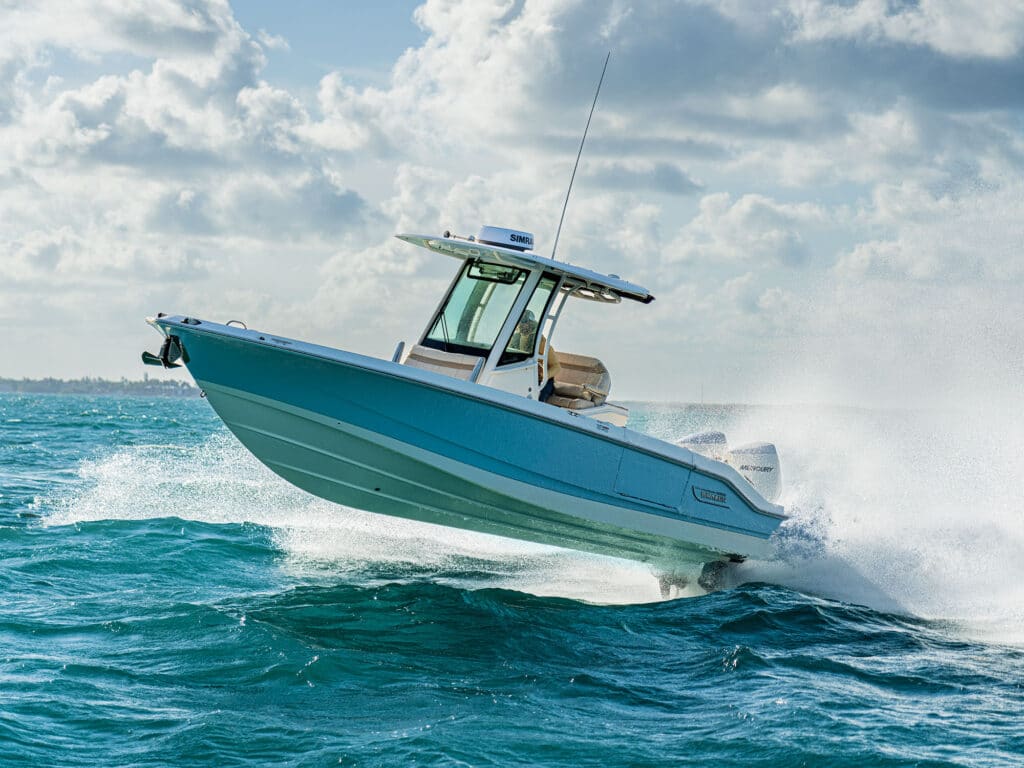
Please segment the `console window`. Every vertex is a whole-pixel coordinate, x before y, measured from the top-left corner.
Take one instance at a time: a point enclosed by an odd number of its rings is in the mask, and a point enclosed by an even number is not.
[[[489,352],[523,287],[528,273],[516,267],[467,261],[460,277],[424,340],[425,345],[442,350],[483,356]]]

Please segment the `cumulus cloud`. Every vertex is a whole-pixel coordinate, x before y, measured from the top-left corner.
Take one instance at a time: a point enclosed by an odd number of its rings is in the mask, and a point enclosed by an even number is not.
[[[969,194],[934,194],[917,185],[881,186],[876,191],[871,206],[861,213],[861,220],[885,232],[887,236],[860,242],[838,259],[835,269],[838,275],[849,281],[885,278],[918,281],[970,284],[1002,283],[1024,279],[1024,256],[1018,244],[1024,243],[1024,223],[1019,214],[1024,189],[1018,181],[994,188],[973,189]]]
[[[271,34],[264,29],[259,29],[255,37],[263,47],[269,50],[290,51],[290,45],[287,40],[283,36]]]
[[[69,313],[106,300],[111,333],[158,307],[282,323],[285,331],[332,343],[340,327],[355,349],[388,355],[395,341],[418,331],[454,265],[391,239],[394,232],[450,229],[469,235],[485,222],[534,230],[541,251],[549,249],[604,51],[612,57],[560,242],[558,256],[647,283],[659,298],[652,307],[606,309],[558,332],[585,351],[597,334],[618,341],[612,354],[622,371],[642,371],[650,359],[739,358],[764,366],[822,338],[901,337],[901,328],[919,328],[956,285],[961,303],[1011,293],[1024,279],[1019,252],[1024,138],[1021,131],[1024,19],[1019,3],[782,0],[760,4],[695,0],[661,3],[426,0],[413,14],[424,41],[401,54],[373,86],[360,86],[340,68],[298,87],[267,77],[267,60],[302,50],[301,38],[283,39],[278,29],[244,29],[225,0],[154,0],[133,4],[99,0],[3,4],[0,28],[0,322],[25,322],[23,313]],[[625,374],[626,394],[665,396],[640,375]],[[673,376],[685,383],[696,375],[681,362]],[[901,289],[916,297],[922,307],[900,306]],[[69,349],[67,366],[87,363]]]
[[[590,164],[586,172],[586,179],[596,185],[615,190],[642,190],[672,195],[688,195],[698,192],[702,186],[690,177],[686,172],[676,165],[666,162],[655,163],[640,161],[612,161],[608,162]]]
[[[714,193],[701,199],[698,213],[681,231],[669,247],[666,256],[670,261],[718,260],[735,262],[771,260],[787,266],[802,266],[809,257],[803,234],[808,227],[824,221],[828,214],[820,207],[809,203],[793,204],[781,203],[761,195],[747,194],[734,201],[729,193]]]
[[[838,4],[817,0],[794,0],[789,7],[799,24],[796,36],[802,39],[819,40],[836,38],[911,44],[930,47],[941,53],[957,57],[977,57],[1008,58],[1017,55],[1024,44],[1024,7],[1014,0],[996,0],[982,4],[956,0],[929,0],[905,5],[892,3],[887,0],[859,0],[851,4]]]

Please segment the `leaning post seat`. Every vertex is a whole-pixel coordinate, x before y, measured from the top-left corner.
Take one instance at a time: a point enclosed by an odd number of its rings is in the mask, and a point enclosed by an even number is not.
[[[605,403],[611,386],[610,374],[604,364],[598,358],[561,352],[557,352],[560,369],[554,382],[553,393],[546,401],[550,404],[574,410],[579,410],[594,407]]]
[[[476,356],[443,351],[420,345],[415,345],[409,353],[403,363],[408,366],[431,371],[464,380],[470,380],[481,359]]]

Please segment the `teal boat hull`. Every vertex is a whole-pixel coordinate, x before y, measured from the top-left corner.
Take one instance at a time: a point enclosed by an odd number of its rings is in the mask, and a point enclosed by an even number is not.
[[[715,560],[768,557],[772,551],[770,537],[784,518],[781,508],[764,501],[732,468],[625,428],[599,422],[556,407],[420,369],[244,329],[178,317],[160,317],[153,324],[180,344],[182,359],[224,423],[256,457],[284,479],[321,498],[359,509],[447,526],[647,562],[668,573]]]

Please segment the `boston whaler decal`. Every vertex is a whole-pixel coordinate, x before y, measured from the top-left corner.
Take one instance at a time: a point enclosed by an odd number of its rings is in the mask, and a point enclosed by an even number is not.
[[[726,494],[722,492],[705,489],[696,486],[692,486],[692,491],[695,498],[699,501],[717,506],[728,507],[728,503]]]

